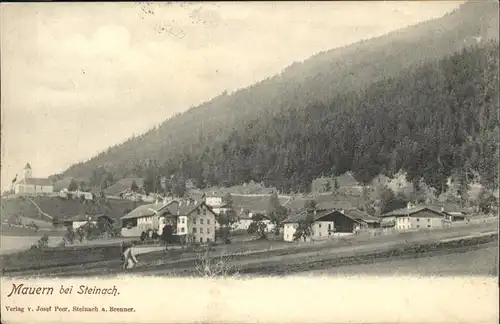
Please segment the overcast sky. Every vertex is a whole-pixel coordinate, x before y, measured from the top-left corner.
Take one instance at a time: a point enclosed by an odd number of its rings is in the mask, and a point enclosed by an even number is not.
[[[121,142],[132,135],[141,133],[176,113],[184,111],[221,93],[244,87],[278,72],[295,61],[302,61],[318,52],[384,34],[390,31],[440,16],[456,8],[460,3],[451,1],[419,2],[371,2],[211,3],[172,4],[166,3],[137,4],[131,3],[58,3],[1,4],[1,58],[2,158],[1,173],[3,189],[29,160],[34,176],[42,177],[61,172],[71,164],[87,159],[111,145]]]

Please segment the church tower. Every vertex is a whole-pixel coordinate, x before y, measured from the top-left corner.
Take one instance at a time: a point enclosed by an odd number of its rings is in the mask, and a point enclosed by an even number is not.
[[[23,170],[23,180],[25,180],[31,178],[32,178],[32,171],[31,167],[29,163],[27,163]]]

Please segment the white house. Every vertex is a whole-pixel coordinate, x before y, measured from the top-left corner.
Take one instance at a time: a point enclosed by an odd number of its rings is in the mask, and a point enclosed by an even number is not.
[[[214,195],[216,196],[209,196],[205,198],[205,201],[207,205],[211,207],[214,212],[218,215],[223,212],[227,212],[232,209],[227,205],[222,196]]]
[[[57,225],[61,225],[72,228],[74,231],[80,227],[89,223],[96,225],[98,222],[102,222],[106,223],[110,225],[115,221],[104,214],[92,215],[84,214],[86,215],[77,215],[68,219],[56,221],[52,224]]]
[[[329,209],[327,210],[304,210],[290,217],[283,222],[284,226],[284,240],[291,242],[295,240],[294,236],[299,226],[299,222],[306,220],[309,216],[312,220],[311,229],[311,235],[305,239],[306,241],[317,240],[323,240],[338,236],[342,236],[351,235],[363,228],[376,228],[380,226],[380,220],[374,217],[356,209]]]
[[[207,196],[205,201],[207,205],[211,206],[212,208],[215,207],[222,206],[223,204],[223,197],[221,196],[215,195],[213,196]]]
[[[165,225],[172,224],[175,235],[184,237],[185,242],[190,243],[207,243],[215,241],[216,215],[211,208],[204,202],[198,202],[190,200],[173,200],[175,201],[144,205],[140,206],[121,218],[122,222],[122,235],[125,237],[136,237],[140,236],[142,232],[151,229],[156,231],[160,236]]]
[[[406,208],[404,208],[392,211],[381,216],[385,222],[393,221],[395,229],[400,231],[426,229],[441,228],[444,226],[445,214],[427,206],[416,206],[409,203]]]
[[[22,172],[19,179],[17,174],[13,182],[14,192],[18,194],[26,193],[31,194],[48,193],[52,193],[54,188],[52,182],[47,178],[36,178],[32,177],[32,171],[31,167],[29,163],[27,163]]]
[[[241,210],[238,219],[237,223],[235,225],[235,230],[247,230],[251,226],[250,225],[254,220],[254,216],[258,214],[248,211]],[[263,213],[260,214],[264,216],[262,221],[266,226],[266,231],[270,232],[274,230],[275,226]]]

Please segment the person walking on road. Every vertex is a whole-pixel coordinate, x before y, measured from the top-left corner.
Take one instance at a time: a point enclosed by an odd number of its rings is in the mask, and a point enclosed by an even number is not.
[[[124,248],[123,255],[123,264],[122,269],[124,270],[128,269],[132,269],[138,262],[133,249],[134,245],[132,242],[129,246],[125,246]],[[122,245],[123,247],[123,242]]]

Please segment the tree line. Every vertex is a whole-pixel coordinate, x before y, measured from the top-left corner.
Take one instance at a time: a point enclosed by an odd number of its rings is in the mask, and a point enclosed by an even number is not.
[[[226,140],[196,150],[187,148],[183,155],[165,155],[163,164],[136,167],[137,174],[147,175],[153,173],[167,175],[181,183],[190,178],[201,188],[214,185],[229,186],[251,181],[262,182],[267,186],[273,186],[284,192],[307,192],[312,180],[321,176],[335,176],[351,170],[357,180],[366,184],[379,174],[391,176],[401,170],[405,171],[409,180],[417,186],[422,181],[436,189],[437,194],[447,190],[447,178],[454,176],[461,181],[471,181],[474,174],[479,176],[477,180],[489,188],[497,188],[498,176],[498,43],[490,42],[471,47],[437,61],[424,63],[404,71],[397,77],[388,78],[374,83],[363,91],[353,91],[340,94],[326,104],[319,102],[310,103],[306,109],[283,109],[266,117],[247,120],[235,126]]]

